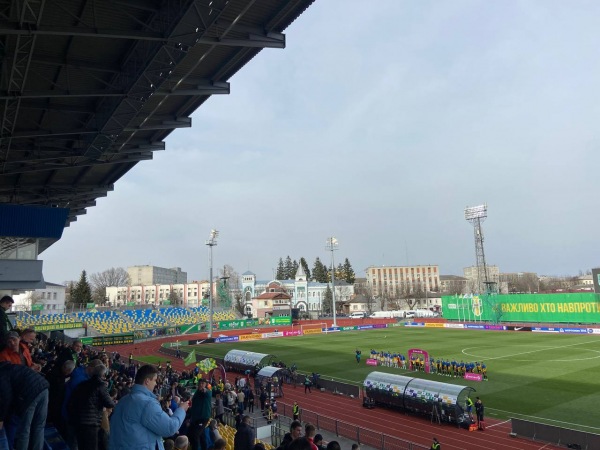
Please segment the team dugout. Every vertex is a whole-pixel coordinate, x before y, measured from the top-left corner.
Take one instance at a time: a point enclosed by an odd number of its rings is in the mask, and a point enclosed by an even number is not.
[[[459,424],[464,420],[464,409],[466,400],[475,389],[470,387],[398,375],[375,371],[370,373],[364,380],[365,396],[365,406],[373,404],[396,408],[418,413],[432,415],[432,419],[437,419],[441,422],[451,422]]]
[[[224,358],[224,366],[227,371],[234,371],[244,373],[249,370],[252,373],[256,373],[262,368],[269,365],[275,359],[275,355],[233,349],[229,351]]]

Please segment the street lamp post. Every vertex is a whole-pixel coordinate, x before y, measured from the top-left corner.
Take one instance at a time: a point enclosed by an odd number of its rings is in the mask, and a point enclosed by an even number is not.
[[[333,321],[333,327],[337,326],[336,316],[335,289],[335,274],[334,255],[334,251],[338,249],[338,242],[335,237],[331,237],[326,240],[326,249],[331,251],[331,273],[332,295],[332,299]]]
[[[205,243],[209,248],[209,313],[209,325],[208,338],[212,338],[213,330],[213,252],[213,247],[217,245],[217,239],[219,232],[212,228],[209,238]]]

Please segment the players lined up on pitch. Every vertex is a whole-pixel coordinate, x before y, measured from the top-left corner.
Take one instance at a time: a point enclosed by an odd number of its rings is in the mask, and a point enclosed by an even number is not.
[[[464,377],[466,373],[472,373],[481,374],[484,380],[488,380],[486,364],[482,361],[468,362],[461,361],[459,362],[454,359],[437,358],[429,357],[430,373],[436,373],[440,375],[452,377]],[[414,371],[425,371],[425,361],[423,357],[413,355],[408,361],[405,355],[398,353],[394,353],[387,351],[377,351],[371,348],[370,355],[370,359],[375,360],[377,366],[399,368]],[[356,349],[356,359],[359,364],[362,351]]]

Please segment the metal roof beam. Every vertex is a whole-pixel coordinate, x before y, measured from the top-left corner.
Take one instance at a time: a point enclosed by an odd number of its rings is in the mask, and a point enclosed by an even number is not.
[[[165,85],[165,89],[158,90],[152,94],[157,96],[184,95],[204,96],[230,94],[230,82],[223,82],[207,80],[202,80],[197,80],[192,81],[199,84],[194,88],[184,88],[170,89],[167,82]],[[186,85],[188,81],[186,78]]]
[[[250,33],[245,39],[241,38],[214,38],[206,37],[197,39],[195,43],[210,45],[255,48],[275,48],[284,49],[286,45],[285,35],[281,33],[266,33],[261,35]]]
[[[158,130],[167,129],[184,128],[191,127],[192,121],[190,117],[186,117],[182,118],[178,118],[174,120],[156,121],[151,119],[141,125],[137,126],[130,127],[126,127],[123,131],[128,132],[144,130]]]
[[[81,157],[75,161],[71,161],[75,158],[58,158],[52,162],[47,161],[40,163],[34,162],[25,166],[21,164],[14,168],[10,162],[6,164],[5,169],[0,176],[0,184],[3,176],[36,172],[53,171],[59,169],[70,169],[80,167],[87,167],[111,164],[120,164],[153,159],[152,152],[141,151],[138,153],[111,154],[111,159],[105,159],[101,160]]]
[[[162,42],[166,41],[177,42],[177,40],[172,38],[167,38],[163,33],[147,31],[140,31],[128,29],[118,30],[120,29],[101,29],[78,27],[61,27],[43,26],[23,28],[16,22],[1,21],[0,24],[0,35],[33,36],[56,36],[79,37],[89,37],[119,39],[140,40]]]
[[[71,98],[94,97],[124,97],[125,95],[124,91],[120,90],[107,89],[98,91],[88,90],[79,91],[73,90],[60,90],[38,91],[24,91],[20,93],[15,91],[0,90],[0,100],[21,99],[33,99],[56,98]]]

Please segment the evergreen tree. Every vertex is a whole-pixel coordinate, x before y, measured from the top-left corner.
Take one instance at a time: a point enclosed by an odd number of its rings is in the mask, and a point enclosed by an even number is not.
[[[336,280],[345,280],[345,273],[343,265],[340,263],[339,263],[335,271],[335,276]]]
[[[84,304],[91,301],[91,287],[87,279],[87,275],[84,269],[81,274],[80,279],[76,285],[72,293],[71,299],[72,303],[77,304]]]
[[[327,269],[323,264],[317,256],[313,266],[312,275],[316,282],[324,283],[328,282],[328,273]]]
[[[290,280],[288,279],[293,279],[295,275],[296,274],[291,272],[293,272],[293,263],[289,255],[286,258],[284,265],[284,269],[285,279]]]
[[[331,288],[328,284],[325,294],[322,305],[323,312],[327,314],[333,313],[332,312],[333,294]]]
[[[354,284],[356,278],[355,273],[348,259],[349,258],[346,258],[343,265],[344,279],[348,284]]]
[[[290,279],[295,279],[295,276],[298,270],[299,266],[299,264],[297,260],[294,260],[292,264],[293,267],[292,272]]]
[[[278,263],[276,275],[275,279],[278,280],[284,280],[285,278],[285,273],[283,260],[284,259],[280,258]]]
[[[310,280],[311,278],[311,273],[309,269],[308,265],[304,257],[301,257],[300,262],[306,275],[307,280]]]

